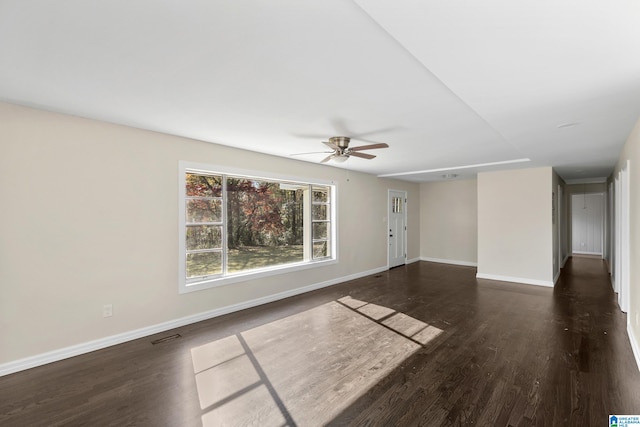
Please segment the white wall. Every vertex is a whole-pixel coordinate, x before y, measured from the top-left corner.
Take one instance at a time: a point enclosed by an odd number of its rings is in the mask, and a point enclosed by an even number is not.
[[[421,183],[420,188],[420,253],[421,259],[426,260],[467,265],[477,265],[477,237],[478,233],[477,218],[477,179],[465,180]]]
[[[627,314],[629,335],[637,362],[640,367],[640,244],[640,202],[640,121],[639,119],[625,144],[615,169],[613,177],[630,161],[629,177],[630,187],[630,236],[630,281],[629,310]]]
[[[548,167],[483,173],[478,174],[478,277],[549,286],[553,286],[553,258],[552,195],[554,191],[553,186],[552,169]]]
[[[327,166],[259,154],[193,140],[0,103],[0,201],[0,365],[29,357],[230,306],[259,298],[331,282],[385,268],[387,264],[387,188],[408,190],[408,259],[419,258],[419,184],[383,179]],[[182,295],[178,293],[178,160],[222,165],[285,174],[296,177],[336,181],[338,194],[339,264],[264,278]],[[102,318],[102,305],[113,303],[113,318]]]

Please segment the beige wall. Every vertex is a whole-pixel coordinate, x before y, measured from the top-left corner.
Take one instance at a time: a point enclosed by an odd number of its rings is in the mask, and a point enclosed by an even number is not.
[[[629,175],[630,189],[630,199],[629,203],[630,213],[630,287],[629,312],[627,314],[629,321],[630,337],[633,345],[637,363],[640,363],[640,348],[637,347],[640,343],[640,221],[638,220],[640,217],[640,119],[636,125],[625,144],[614,172],[614,177],[625,166],[628,160],[630,161]]]
[[[553,282],[553,263],[552,196],[553,188],[552,169],[548,167],[483,173],[478,174],[478,277],[515,281],[550,286]]]
[[[251,300],[368,272],[387,266],[387,192],[389,188],[408,191],[408,259],[419,258],[419,184],[381,179],[332,167],[254,153],[177,137],[0,103],[0,198],[2,202],[0,231],[0,364],[182,318]],[[263,278],[181,295],[178,291],[178,160],[222,165],[312,179],[333,180],[338,187],[339,264]],[[113,303],[113,318],[102,318],[102,305]]]
[[[420,229],[421,233],[420,244],[421,259],[472,265],[477,264],[477,237],[478,233],[477,218],[477,179],[467,180],[421,183],[420,188]]]

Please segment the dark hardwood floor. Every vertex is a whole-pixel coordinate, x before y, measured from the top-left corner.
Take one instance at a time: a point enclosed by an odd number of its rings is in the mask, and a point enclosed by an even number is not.
[[[420,262],[390,271],[163,333],[0,378],[0,426],[81,426],[346,425],[602,426],[607,424],[609,414],[640,414],[640,377],[626,333],[626,317],[618,309],[602,259],[571,258],[555,289],[475,279],[475,268]],[[151,341],[175,334],[181,336],[153,345]]]

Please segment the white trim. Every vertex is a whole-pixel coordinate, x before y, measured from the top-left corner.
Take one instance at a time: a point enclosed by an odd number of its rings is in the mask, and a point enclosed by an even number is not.
[[[560,268],[557,273],[555,275],[553,281],[554,287],[557,282],[561,274]]]
[[[338,255],[337,238],[338,234],[337,217],[337,184],[333,181],[321,180],[303,178],[258,171],[233,168],[226,166],[198,163],[181,160],[178,163],[178,276],[178,293],[183,294],[255,279],[334,264],[338,263]],[[331,187],[331,199],[330,206],[331,210],[330,231],[331,257],[324,259],[302,261],[298,263],[272,266],[244,272],[226,275],[226,268],[223,268],[223,274],[211,277],[198,278],[193,280],[186,279],[186,263],[185,259],[186,249],[185,229],[186,223],[186,213],[185,209],[186,197],[185,189],[187,172],[218,174],[222,176],[245,177],[278,182],[302,184],[308,186],[310,190],[314,185]],[[226,254],[224,243],[222,248],[223,260],[223,265],[226,265]],[[222,211],[226,212],[226,195],[223,199]],[[226,236],[226,222],[223,223],[224,231],[223,236]],[[304,245],[312,245],[311,240]],[[307,201],[311,201],[311,195]]]
[[[409,259],[407,261],[407,264],[410,264],[421,261],[422,259],[419,257],[415,258]]]
[[[249,178],[262,179],[268,179],[276,181],[300,183],[310,183],[322,185],[336,185],[336,181],[318,178],[312,178],[262,171],[251,170],[221,165],[200,163],[183,160],[178,160],[180,171],[188,170],[207,173],[216,173]]]
[[[277,275],[289,273],[314,268],[337,264],[338,259],[325,259],[327,260],[309,261],[293,264],[287,264],[263,268],[258,270],[235,274],[230,276],[220,277],[208,280],[204,280],[187,285],[179,290],[181,294],[217,287],[230,285],[236,283]]]
[[[602,252],[594,252],[578,251],[574,251],[571,253],[578,255],[591,255],[598,256],[602,257]]]
[[[458,260],[445,259],[426,257],[420,257],[420,260],[423,261],[438,263],[456,265],[477,267],[477,262],[474,262]]]
[[[566,254],[561,264],[561,268],[562,268],[566,265],[566,261],[567,262],[569,258],[569,254]]]
[[[631,324],[629,316],[627,314],[627,332],[633,353],[638,369],[640,370],[640,347],[635,339],[631,326]]]
[[[484,279],[500,281],[519,283],[530,285],[542,286],[547,287],[553,287],[554,283],[550,281],[546,281],[534,279],[523,278],[504,276],[496,275],[481,273],[477,273],[476,276],[477,279]]]
[[[9,362],[0,365],[0,376],[6,375],[98,350],[108,347],[173,329],[249,308],[287,298],[293,296],[383,272],[389,269],[385,266],[370,270],[334,279],[279,293],[231,305],[142,328],[59,349],[33,356]]]
[[[385,174],[377,175],[377,177],[392,177],[412,175],[418,174],[422,174],[455,170],[467,169],[509,164],[527,162],[531,160],[528,158],[521,158],[512,160],[502,161],[487,163],[475,164],[459,166],[424,170]]]

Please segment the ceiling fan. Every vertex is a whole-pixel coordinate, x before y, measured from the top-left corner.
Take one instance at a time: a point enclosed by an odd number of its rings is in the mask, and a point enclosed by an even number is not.
[[[374,149],[389,148],[388,144],[384,143],[379,143],[353,147],[349,147],[350,139],[349,137],[340,136],[330,137],[328,142],[321,142],[333,150],[329,151],[306,153],[300,153],[295,155],[313,154],[320,153],[328,153],[330,154],[319,163],[325,163],[331,160],[338,162],[344,162],[351,156],[367,159],[372,159],[377,156],[366,153],[362,153],[361,151]]]

